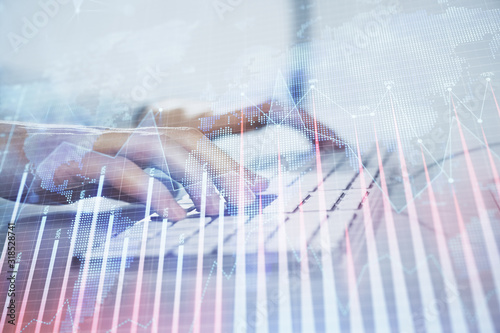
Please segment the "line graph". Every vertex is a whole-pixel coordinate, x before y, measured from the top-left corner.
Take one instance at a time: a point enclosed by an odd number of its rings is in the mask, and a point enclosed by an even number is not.
[[[398,108],[402,110],[405,109],[400,106],[396,95],[397,87],[387,86],[385,92],[381,97],[378,103],[368,113],[353,113],[335,102],[313,84],[311,84],[300,101],[294,102],[289,89],[286,89],[290,100],[286,102],[292,106],[285,115],[279,119],[274,119],[259,108],[258,104],[248,98],[246,94],[242,93],[243,98],[253,107],[257,109],[270,125],[280,126],[285,124],[287,120],[292,114],[297,113],[297,119],[300,121],[299,130],[310,135],[317,135],[319,140],[330,140],[346,147],[348,154],[354,163],[354,168],[357,168],[357,149],[355,143],[346,141],[337,136],[329,136],[319,131],[315,134],[314,130],[308,128],[301,116],[297,112],[299,108],[303,108],[307,107],[305,99],[309,98],[315,93],[322,96],[336,106],[342,112],[351,117],[354,124],[358,118],[365,117],[372,117],[377,115],[383,102],[390,97]],[[133,134],[129,137],[120,150],[116,153],[115,157],[123,155],[128,145],[137,137],[145,134],[152,135],[153,140],[159,140],[158,126],[152,112],[146,116]],[[451,181],[451,174],[442,167],[447,158],[451,158],[451,150],[447,149],[443,156],[435,156],[428,148],[423,140],[417,139],[418,143],[424,150],[439,169],[441,173],[445,174]],[[163,170],[170,179],[164,180],[169,183],[174,192],[178,191],[178,187],[174,186],[172,178],[170,176],[169,165],[163,149],[160,149],[163,155],[161,164]],[[412,131],[412,136],[418,137],[418,134],[414,126],[408,118],[405,112],[399,112],[402,117],[399,121],[403,121]],[[275,89],[271,98],[272,104],[280,100],[275,96],[278,84],[287,85],[280,71],[276,79]],[[83,147],[79,147],[73,143],[68,143],[62,142],[62,146],[67,145],[89,152],[95,153],[109,159],[114,157],[87,149]],[[490,80],[487,80],[489,91],[485,91],[485,97],[490,91],[494,98],[500,116],[500,109]],[[406,209],[406,205],[398,207],[390,200],[394,209],[399,213]],[[460,104],[464,105],[466,109],[479,120],[454,93],[450,91]],[[491,151],[492,158],[500,161],[500,157],[495,151]],[[363,164],[364,172],[373,178],[369,169]],[[425,191],[424,187],[414,194],[415,198]],[[464,130],[474,134],[465,124],[461,124]],[[477,140],[486,147],[486,142],[482,139],[476,136]],[[49,160],[54,157],[50,155],[45,160]],[[196,183],[188,186],[197,186],[201,184]],[[447,147],[450,145],[450,138],[448,138]],[[450,135],[453,123],[450,123]],[[265,145],[261,145],[260,150],[264,149]],[[221,177],[215,175],[215,180]],[[381,189],[379,183],[374,183]],[[55,154],[59,148],[56,148],[54,151]],[[250,186],[255,184],[247,184]],[[259,161],[259,164],[264,161]]]
[[[397,262],[396,265],[401,268],[402,272],[407,275],[412,275],[423,265],[428,265],[430,262],[441,274],[443,269],[434,255],[430,255],[426,257],[425,263],[419,263],[413,267],[406,267],[401,262]],[[73,327],[72,313],[69,299],[66,299],[61,307],[49,321],[41,321],[41,325],[49,326],[53,324],[56,317],[61,316],[64,310],[66,310],[70,316],[70,321]],[[147,329],[155,322],[154,318],[142,324],[135,322],[130,318],[124,320],[110,328],[105,332],[113,332],[114,329],[121,327],[129,323],[136,325],[140,328]],[[214,270],[217,266],[217,261],[213,261],[212,265],[206,278],[206,281],[203,290],[201,300],[203,302],[207,290],[211,282]],[[495,290],[491,290],[485,293],[485,297],[479,306],[482,307],[487,307],[488,303],[494,295],[499,293]],[[349,313],[349,303],[343,303],[337,298],[337,302],[341,314],[346,317]],[[369,268],[369,264],[365,264],[358,275],[356,284],[359,285],[367,273],[366,272]],[[464,309],[466,317],[469,322],[476,322],[476,316],[465,308]],[[20,332],[23,332],[31,325],[38,322],[38,319],[33,318],[20,329]],[[385,254],[376,259],[380,262],[393,260],[388,254]],[[232,276],[231,272],[224,275],[227,280],[230,280]],[[318,270],[321,264],[317,262]]]
[[[436,259],[433,255],[431,255],[426,257],[425,263],[420,262],[416,266],[412,268],[408,268],[402,265],[400,261],[398,262],[402,270],[408,275],[415,274],[413,273],[417,272],[422,265],[428,265],[428,262],[430,262],[441,272],[443,267],[440,267]],[[211,275],[215,266],[218,264],[214,261],[208,278],[202,293],[202,301],[205,294],[209,284]],[[342,304],[338,299],[340,312],[344,314],[349,313],[349,304]],[[367,263],[362,269],[357,279],[357,285],[359,285],[365,273],[369,266]],[[233,273],[235,267],[237,263],[235,262],[230,272],[228,273],[222,270],[223,275],[229,280]],[[495,289],[486,294],[486,303],[496,294]],[[388,260],[393,261],[389,255],[385,255],[378,258],[378,261]],[[301,257],[295,253],[294,258],[296,258],[297,262],[301,262]],[[255,231],[255,227],[253,230],[249,230],[249,232],[246,236],[246,240],[250,237],[250,233]],[[321,265],[319,261],[317,262],[317,266],[321,271]],[[473,315],[467,313],[468,319],[473,318]],[[130,322],[134,324],[137,322],[130,320],[126,322]],[[308,249],[312,252],[312,248]],[[443,278],[446,279],[446,278],[443,274]],[[54,317],[58,316],[56,314]],[[34,321],[32,320],[30,323]],[[287,237],[288,240],[288,234]]]
[[[354,125],[357,119],[365,117],[373,117],[383,111],[379,110],[385,100],[392,99],[395,107],[400,110],[405,110],[400,104],[397,98],[397,86],[386,85],[385,93],[381,97],[376,105],[372,107],[370,112],[360,113],[354,113],[343,107],[334,101],[326,94],[317,88],[315,84],[311,84],[299,101],[294,102],[290,91],[281,72],[278,72],[272,97],[270,99],[272,104],[281,99],[276,96],[280,84],[285,87],[287,95],[285,104],[292,106],[288,110],[280,119],[274,119],[261,109],[258,103],[249,99],[245,93],[240,93],[252,107],[257,109],[266,120],[268,125],[283,126],[292,114],[296,114],[295,119],[299,120],[298,129],[302,132],[307,133],[313,137],[317,135],[320,140],[330,140],[341,146],[345,146],[347,153],[353,164],[353,169],[357,169],[358,160],[355,142],[350,142],[340,137],[317,132],[307,126],[298,110],[310,106],[306,103],[306,99],[312,98],[315,93],[325,98],[338,108],[338,110],[348,115]],[[439,171],[438,175],[433,175],[431,179],[432,182],[442,174],[446,176],[450,182],[453,182],[451,171],[447,171],[444,167],[445,161],[452,159],[451,142],[451,138],[452,130],[457,126],[456,117],[450,114],[450,123],[447,131],[449,134],[446,144],[446,148],[441,156],[436,156],[421,138],[414,125],[410,120],[404,111],[398,113],[399,118],[397,123],[404,123],[411,131],[411,136],[415,142],[427,153],[433,163],[433,167],[437,167]],[[496,103],[497,109],[500,117],[500,109],[493,88],[491,78],[488,78],[487,83],[485,87],[489,89]],[[462,128],[473,135],[484,148],[487,143],[480,138],[465,124],[461,124]],[[393,209],[399,214],[407,209],[408,201],[400,207],[389,198]],[[426,191],[427,185],[424,184],[422,188],[416,189],[412,200],[417,199],[420,195]],[[477,120],[481,120],[456,96],[455,97]],[[364,172],[374,180],[373,176],[368,168],[363,163]],[[495,151],[491,151],[492,157],[500,162],[500,157]],[[443,93],[450,93],[454,94],[450,88],[443,88]],[[259,168],[263,162],[262,157],[256,166]],[[394,145],[388,144],[387,149],[394,149]],[[377,187],[382,190],[379,183],[375,182]],[[263,144],[258,150],[266,149]],[[270,142],[270,139],[264,139],[263,142]],[[423,166],[418,172],[423,173]],[[485,94],[482,103],[488,95]],[[405,155],[408,147],[405,147]],[[212,116],[215,118],[221,117],[219,116]],[[207,129],[205,126],[201,129]]]
[[[442,268],[436,259],[433,255],[426,256],[425,262],[420,262],[414,267],[406,267],[400,262],[396,263],[406,275],[412,275],[419,270],[419,268],[430,263],[443,274],[442,272]],[[206,280],[201,299],[202,302],[209,286],[214,269],[217,265],[217,261],[214,261]],[[357,278],[357,285],[359,286],[369,268],[369,262],[363,266]],[[349,314],[349,303],[344,304],[338,299],[337,301],[340,312],[345,316],[345,315]],[[237,263],[235,262],[229,274],[223,271],[223,273],[227,280],[231,279],[235,267]],[[384,255],[376,259],[380,262],[387,260],[393,261],[389,255]],[[487,293],[485,302],[487,303],[496,292],[493,290]],[[129,322],[135,325],[137,323],[130,319],[123,321],[120,325],[123,325]],[[471,313],[467,313],[468,320],[472,320],[475,318]],[[69,312],[72,312],[66,299],[65,304]],[[321,266],[320,262],[317,262],[317,267],[318,271],[321,270]],[[301,261],[300,256],[292,256],[299,262]],[[50,325],[53,320],[49,322],[44,322],[43,325]],[[60,315],[61,309],[53,317]],[[28,325],[37,321],[35,318]],[[447,278],[443,275],[443,279]]]
[[[463,133],[467,132],[477,140],[487,150],[489,163],[490,168],[495,175],[495,185],[498,192],[500,193],[498,178],[498,172],[496,169],[495,159],[499,159],[499,156],[494,151],[490,149],[486,135],[482,126],[482,138],[475,136],[473,131],[469,129],[460,123],[459,116],[455,110],[455,117],[452,123],[459,127],[461,136],[463,137]],[[395,267],[401,264],[400,269],[407,275],[418,274],[424,269],[428,269],[431,263],[435,268],[439,270],[442,275],[444,280],[446,281],[445,274],[442,273],[443,267],[438,264],[438,260],[432,255],[421,256],[418,257],[416,267],[408,268],[404,266],[400,262],[395,261]],[[443,174],[447,176],[451,179],[451,174],[446,171],[443,166],[446,159],[451,157],[451,150],[447,151],[448,156],[437,158],[431,155],[429,149],[428,151],[423,143],[421,146],[422,154],[425,153],[435,161],[443,161],[442,164],[437,164],[440,169],[439,173],[431,180],[430,176],[427,180],[427,186],[431,186],[433,181]],[[384,255],[382,256],[377,256],[377,260],[370,260],[371,264],[366,264],[361,270],[356,279],[356,288],[360,286],[361,281],[367,273],[366,270],[371,273],[370,265],[378,265],[380,261],[390,260],[392,265],[393,260],[391,255]],[[211,268],[204,287],[201,290],[201,281],[202,275],[200,275],[200,283],[198,296],[197,307],[200,307],[204,299],[211,277],[216,266],[218,271],[219,269],[217,261],[214,261]],[[361,156],[359,146],[351,148],[350,144],[346,144],[346,146],[351,153],[356,152],[355,157],[359,163],[359,167],[360,173],[366,172],[369,173],[368,169],[363,165]],[[155,318],[144,324],[139,324],[138,316],[134,316],[134,318],[129,319],[119,324],[121,326],[130,323],[138,328],[148,328],[152,323],[156,324],[157,322]],[[484,294],[484,295],[479,303],[484,304],[481,306],[487,306],[488,302],[497,295],[498,285],[493,289]],[[418,192],[410,194],[411,189],[406,192],[409,197],[412,196],[407,201],[406,210],[409,206],[412,210],[416,209],[411,207],[414,203],[416,198],[425,190],[429,190],[429,187],[425,187]],[[353,315],[350,312],[350,302],[343,304],[337,296],[338,312],[345,316],[346,314]],[[228,281],[233,276],[233,272],[238,269],[237,266],[238,261],[235,261],[230,271],[227,272],[220,268],[221,276],[224,276]],[[313,253],[317,266],[318,272],[323,272],[323,266],[320,262],[324,257],[323,253],[319,258],[315,253]],[[495,239],[490,237],[487,242],[489,254],[494,254],[494,246],[496,243]],[[36,322],[38,327],[42,327],[39,325],[50,325],[53,320],[47,323],[38,319],[34,319],[24,326],[23,330],[29,325],[34,322]],[[259,227],[247,229],[244,235],[245,243],[251,235]],[[299,264],[302,260],[301,255],[296,252],[296,249],[287,249],[293,251],[293,256]],[[382,99],[389,99],[393,102],[394,92],[388,90]],[[450,92],[450,100],[452,101],[452,105],[455,109],[455,100],[457,100],[457,104],[462,102],[459,101],[454,93]],[[76,308],[76,318],[81,318],[81,305]],[[466,312],[467,320],[472,321],[475,315]],[[366,116],[373,116],[370,114],[354,114],[353,120],[354,118]],[[67,305],[67,311],[72,312],[66,300],[63,304],[65,308]],[[375,182],[380,190],[385,194],[384,187]],[[417,244],[418,248],[424,249],[422,241]],[[54,317],[55,319],[64,310],[61,308]],[[317,89],[313,86],[306,94],[311,93]],[[284,234],[282,238],[283,240],[287,240],[290,235]],[[401,121],[401,119],[396,120],[395,114],[393,109],[394,120],[397,126],[397,121]],[[416,212],[414,212],[415,216],[413,220],[418,224],[418,218],[416,218]],[[401,160],[404,160],[403,153],[400,151]],[[72,325],[77,325],[80,320],[76,320]],[[485,221],[487,227],[492,221]],[[318,134],[316,130],[316,142],[318,142]],[[195,332],[198,325],[194,322]],[[431,283],[425,283],[425,285],[430,286],[433,284]],[[198,315],[195,310],[195,321]],[[321,156],[316,148],[317,156]],[[309,248],[309,252],[313,252],[313,248]],[[333,136],[330,140],[337,140]],[[494,96],[493,88],[490,89]],[[203,257],[203,252],[198,255]],[[498,260],[498,259],[493,256],[493,260]],[[475,189],[478,194],[480,190]],[[397,105],[396,100],[393,105]],[[476,118],[481,120],[481,116]],[[428,299],[433,299],[429,295]],[[485,97],[487,92],[485,88]],[[401,210],[396,212],[400,214]],[[449,138],[448,140],[447,147],[449,144]],[[298,108],[296,104],[294,108]],[[286,229],[282,230],[286,233]],[[202,233],[199,237],[203,237]],[[430,272],[426,274],[430,276]],[[481,115],[483,111],[481,108]],[[97,212],[100,209],[96,209]],[[415,233],[419,233],[417,230]],[[402,146],[401,142],[399,145]],[[160,278],[157,283],[161,280]],[[392,206],[394,208],[393,203]]]
[[[72,313],[70,305],[70,301],[68,299],[63,303],[63,307],[59,309],[56,313],[51,319],[50,321],[42,321],[34,318],[23,326],[19,332],[23,332],[27,329],[33,324],[38,324],[43,325],[47,327],[52,325],[57,316],[61,315],[65,308],[70,317],[70,320],[73,325],[72,317]],[[143,329],[148,329],[156,320],[152,319],[144,323],[136,322],[129,318],[121,322],[107,330],[106,333],[110,333],[119,328],[129,323]]]
[[[0,15],[7,15],[6,25],[22,23],[21,32],[29,48],[0,58],[0,109],[4,118],[0,142],[0,215],[16,226],[19,238],[12,252],[0,225],[0,277],[16,258],[16,297],[2,293],[7,280],[0,278],[0,301],[16,300],[17,327],[4,326],[9,308],[3,307],[0,329],[18,333],[39,332],[221,333],[225,331],[275,333],[304,332],[424,332],[500,331],[500,72],[500,2],[496,0],[473,1],[343,0],[344,4],[325,0],[262,1],[255,6],[236,0],[213,0],[193,6],[182,1],[151,5],[94,0],[45,0],[32,6],[0,5]],[[45,40],[29,41],[43,29]],[[220,11],[232,12],[224,21]]]

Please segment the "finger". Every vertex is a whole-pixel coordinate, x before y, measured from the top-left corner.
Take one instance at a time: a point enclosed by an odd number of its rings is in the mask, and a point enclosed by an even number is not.
[[[141,128],[136,130],[134,134],[111,132],[102,136],[93,148],[109,155],[120,153],[143,168],[154,166],[162,170],[167,174],[183,183],[187,188],[195,204],[199,209],[201,204],[201,178],[203,174],[200,162],[207,165],[208,174],[216,180],[217,187],[224,192],[226,198],[232,203],[238,203],[240,191],[239,180],[240,165],[211,142],[200,132],[194,129],[186,128]],[[242,194],[248,203],[254,196],[253,192],[263,191],[268,185],[268,181],[243,168],[242,169],[244,183]],[[207,207],[218,203],[219,197],[208,191],[207,202]],[[213,188],[211,181],[206,184],[209,191]],[[210,209],[207,214],[216,214]]]
[[[168,140],[169,142],[164,144],[162,148],[165,152],[155,152],[150,150],[149,160],[151,164],[182,184],[199,212],[202,208],[202,199],[205,198],[205,213],[210,216],[219,214],[219,202],[220,198],[215,186],[209,173],[193,155],[188,153],[184,148],[174,141]],[[166,158],[158,158],[164,154]]]
[[[177,221],[185,218],[186,213],[177,203],[165,185],[156,179],[152,179],[150,188],[150,176],[145,173],[141,168],[131,161],[120,156],[113,158],[94,153],[91,153],[84,157],[83,164],[83,172],[87,177],[98,178],[101,173],[102,167],[106,166],[105,177],[105,182],[122,194],[134,198],[143,203],[147,203],[150,195],[151,208],[155,211],[161,214],[167,213],[168,218],[173,221]]]
[[[158,129],[162,134],[162,140],[158,141],[158,134],[152,128],[147,131],[143,128],[140,135],[136,135],[128,141],[123,151],[128,151],[127,158],[131,159],[142,167],[155,166],[183,184],[197,207],[200,211],[203,185],[202,178],[204,170],[202,163],[206,165],[207,178],[206,197],[207,214],[214,215],[218,213],[219,196],[215,191],[214,183],[222,191],[229,202],[235,204],[239,203],[239,195],[243,195],[245,202],[250,202],[255,198],[254,191],[259,191],[267,186],[265,179],[256,176],[247,170],[242,170],[244,187],[238,187],[240,168],[238,164],[199,132],[193,129],[177,128],[168,128]],[[197,146],[204,155],[203,160],[193,148]],[[197,144],[201,139],[205,147]],[[196,133],[192,136],[190,132]]]
[[[256,197],[253,190],[249,187],[247,182],[239,174],[234,172],[230,172],[225,174],[219,175],[213,178],[218,188],[223,189],[223,193],[226,198],[229,204],[236,206],[240,206],[242,203],[244,207],[255,201]]]
[[[193,154],[202,163],[206,163],[208,167],[213,173],[217,177],[226,175],[226,178],[233,179],[235,175],[242,173],[245,184],[251,191],[260,192],[264,190],[268,187],[269,183],[267,179],[261,177],[240,165],[226,153],[205,137],[201,132],[194,129],[188,129],[184,128],[174,129],[166,129],[166,136],[180,144]],[[235,190],[229,189],[231,195],[236,195]]]
[[[198,127],[200,124],[199,119],[201,118],[208,117],[213,115],[208,103],[201,102],[197,102],[175,99],[170,99],[162,101],[147,106],[138,113],[135,120],[137,126],[145,117],[149,112],[153,112],[156,122],[159,127],[177,127],[181,126],[190,127]]]
[[[155,128],[141,128],[129,138],[125,144],[123,144],[120,154],[135,163],[142,168],[154,167],[162,171],[172,179],[179,181],[185,188],[198,210],[201,211],[202,197],[205,197],[206,211],[206,215],[214,215],[218,214],[219,200],[219,196],[211,179],[207,176],[205,182],[205,188],[203,188],[203,168],[199,161],[187,152],[185,148],[173,140],[160,140],[160,135]]]
[[[334,149],[339,145],[334,145],[334,143],[337,139],[336,133],[328,126],[319,121],[310,115],[305,111],[301,109],[298,109],[298,116],[300,117],[306,128],[308,136],[310,137],[313,142],[316,142],[316,138],[318,140],[318,144],[321,148],[325,148]]]
[[[206,105],[202,107],[198,107],[198,117],[188,117],[185,112],[184,108],[172,108],[180,101],[165,101],[158,104],[164,107],[151,107],[151,110],[155,110],[155,119],[158,125],[162,126],[169,125],[181,126],[186,123],[193,127],[184,127],[152,128],[148,130],[152,133],[157,131],[164,131],[167,137],[172,139],[189,151],[194,153],[199,160],[203,163],[207,163],[216,176],[227,174],[231,175],[240,173],[239,164],[205,137],[203,133],[194,127],[200,127],[199,118],[209,115],[210,112],[200,113],[206,110]],[[227,118],[221,125],[214,124],[215,128],[223,126],[232,128],[241,122],[241,118],[245,119],[246,123],[257,123],[253,116],[258,118],[259,112],[269,112],[270,107],[270,103],[265,103],[257,107],[248,108],[241,111],[235,112],[241,116],[237,119]],[[248,188],[252,191],[257,192],[263,191],[268,187],[269,183],[265,178],[258,176],[245,168],[243,168],[244,179]],[[162,143],[170,149],[169,139]],[[189,122],[188,119],[196,119],[195,123]],[[151,148],[144,147],[148,149],[141,149],[142,152]],[[234,132],[239,132],[239,126],[237,131],[234,127]],[[227,114],[229,118],[234,114]],[[167,156],[173,155],[169,151]],[[215,119],[216,123],[221,119]],[[192,107],[192,111],[197,108]],[[143,113],[142,118],[146,115]],[[140,129],[143,131],[148,129]],[[261,109],[265,111],[258,111]]]
[[[246,132],[254,130],[273,122],[273,120],[269,117],[272,106],[270,101],[257,105],[252,105],[245,108],[214,117],[210,117],[209,121],[202,119],[198,120],[197,126],[190,126],[197,128],[202,128],[203,133],[210,136],[212,138],[217,137],[226,130],[230,129],[233,134],[241,133],[242,129]]]
[[[185,167],[184,168],[185,172],[184,179],[184,187],[190,196],[198,211],[201,211],[202,205],[202,199],[205,198],[205,209],[206,215],[214,216],[219,214],[219,203],[220,197],[217,192],[216,187],[211,177],[206,169],[200,163],[196,158],[186,152],[186,156],[180,163],[184,162]]]
[[[215,117],[208,104],[203,102],[196,102],[171,99],[152,104],[144,108],[137,114],[135,122],[137,126],[143,118],[144,119],[149,112],[153,113],[158,126],[163,127],[181,127],[202,128],[203,133],[207,135],[209,134],[212,138],[220,135],[222,129],[231,129],[232,133],[240,133],[241,129],[241,122],[244,118],[244,131],[250,131],[258,128],[266,124],[272,104],[271,100],[257,105],[253,105]],[[208,123],[203,120],[210,117]]]

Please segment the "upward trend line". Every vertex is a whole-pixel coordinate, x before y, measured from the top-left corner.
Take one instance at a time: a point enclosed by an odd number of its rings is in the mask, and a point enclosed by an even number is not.
[[[68,299],[66,299],[60,309],[57,310],[57,311],[51,319],[51,320],[47,322],[43,321],[39,321],[38,319],[34,318],[25,325],[20,331],[21,332],[22,332],[26,329],[32,324],[38,322],[39,322],[44,325],[48,325],[47,326],[51,325],[56,318],[64,309],[64,307],[67,307],[67,313],[69,313],[71,325],[73,328],[73,320],[71,308]]]
[[[61,308],[57,310],[57,311],[51,319],[50,321],[39,321],[38,319],[34,318],[26,324],[23,327],[20,332],[22,332],[28,328],[31,324],[39,322],[44,325],[48,326],[52,325],[53,322],[58,315],[63,312],[64,308],[67,307],[67,312],[70,316],[71,327],[73,327],[73,321],[71,308],[69,300],[70,299],[66,299]],[[118,328],[130,322],[144,329],[148,328],[154,320],[154,318],[144,324],[139,323],[134,321],[129,318],[125,320],[120,323],[115,327],[113,327],[105,332],[110,332],[117,328]]]

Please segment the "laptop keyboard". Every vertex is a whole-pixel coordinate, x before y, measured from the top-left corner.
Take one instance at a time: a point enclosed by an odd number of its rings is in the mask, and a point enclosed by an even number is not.
[[[334,163],[327,158],[323,162],[331,168],[325,168],[323,183],[325,206],[332,246],[343,243],[345,230],[361,212],[363,198],[373,189],[374,182],[370,174],[364,173],[366,192],[361,193],[359,173],[355,171],[349,166]],[[307,244],[312,247],[319,242],[319,202],[322,197],[319,193],[317,175],[314,168],[310,168],[309,172],[298,175],[294,182],[300,181],[302,199],[290,200],[284,203],[285,230],[287,237],[287,250],[295,252],[300,250],[300,222],[304,222]],[[163,223],[167,223],[167,242],[164,255],[176,255],[180,243],[184,244],[184,255],[198,255],[200,213],[191,208],[188,217],[184,220],[176,223],[164,222],[154,219],[149,221],[147,243],[145,257],[154,257],[159,255],[161,236]],[[278,200],[274,200],[264,211],[262,215],[250,216],[244,216],[245,224],[245,253],[254,253],[258,252],[258,218],[262,219],[266,253],[279,251],[278,232],[278,214],[269,212],[276,212],[279,204]],[[140,256],[142,231],[144,227],[144,220],[136,223],[126,231],[116,236],[113,241],[122,244],[125,237],[129,237],[129,256]],[[205,217],[204,254],[217,254],[220,217]],[[224,255],[232,255],[236,253],[236,237],[239,216],[224,216]],[[110,246],[108,257],[121,257],[121,246]],[[93,252],[93,257],[102,256],[102,248],[96,248]],[[180,203],[189,207],[189,200],[183,198]],[[373,154],[366,160],[373,164]]]

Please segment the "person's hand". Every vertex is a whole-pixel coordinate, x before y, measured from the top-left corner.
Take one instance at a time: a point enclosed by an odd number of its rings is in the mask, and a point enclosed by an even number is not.
[[[121,200],[147,202],[149,193],[151,193],[151,208],[161,214],[167,213],[169,219],[175,221],[183,219],[187,214],[177,203],[167,185],[157,179],[153,179],[153,187],[149,188],[150,176],[144,172],[144,168],[152,167],[162,171],[183,185],[196,206],[200,209],[203,184],[203,172],[207,173],[206,200],[206,215],[217,215],[221,192],[231,204],[238,205],[251,202],[255,197],[254,193],[266,188],[268,184],[266,180],[243,168],[235,161],[209,141],[202,133],[195,129],[184,127],[169,128],[152,126],[133,129],[112,129],[108,130],[79,127],[69,127],[64,130],[59,127],[46,126],[43,133],[37,134],[37,142],[50,152],[40,165],[32,165],[36,177],[31,190],[38,193],[41,198],[58,196],[62,199],[67,198],[69,191],[81,189],[90,184],[95,184],[105,167],[104,184],[110,196]],[[8,148],[9,153],[6,157],[5,167],[0,174],[0,182],[5,185],[10,182],[10,190],[3,190],[0,195],[6,198],[15,199],[20,180],[20,170],[30,161],[26,156],[24,142],[28,136],[27,132],[28,124],[18,124],[14,127],[5,123],[0,126],[0,132],[8,134],[0,140],[0,149]],[[75,136],[84,138],[87,132],[89,136],[94,137],[92,150],[80,150],[80,154],[70,150],[79,148],[63,143],[75,141]],[[76,158],[67,157],[75,153]],[[10,141],[5,140],[10,134]]]
[[[233,134],[250,131],[261,128],[267,125],[281,124],[293,127],[303,131],[309,138],[313,144],[318,143],[319,149],[328,150],[338,148],[335,132],[330,128],[319,121],[315,120],[313,115],[301,108],[286,108],[276,103],[269,101],[217,116],[211,111],[209,105],[205,103],[170,99],[148,105],[139,112],[136,118],[137,125],[148,114],[153,113],[158,126],[169,127],[176,127],[185,126],[198,129],[209,138],[214,138],[229,131]]]

